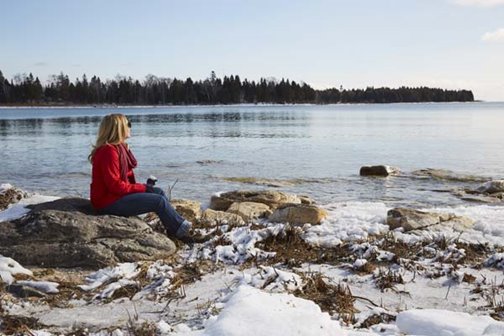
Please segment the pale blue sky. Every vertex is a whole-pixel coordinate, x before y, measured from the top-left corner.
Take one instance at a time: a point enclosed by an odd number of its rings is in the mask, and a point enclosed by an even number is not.
[[[119,74],[143,80],[147,74],[168,77],[203,79],[214,69],[219,77],[232,74],[253,80],[263,77],[287,78],[308,83],[316,88],[338,87],[361,88],[368,86],[428,86],[472,89],[477,99],[504,101],[504,0],[309,0],[268,0],[246,1],[230,0],[142,1],[120,0],[21,0],[0,2],[0,69],[8,79],[16,74],[33,72],[43,81],[62,71],[72,78],[97,74],[103,79],[112,78]]]

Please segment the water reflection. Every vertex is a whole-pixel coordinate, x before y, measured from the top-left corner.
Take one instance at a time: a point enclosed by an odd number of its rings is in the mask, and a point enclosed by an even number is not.
[[[308,193],[318,200],[329,202],[351,200],[394,203],[423,201],[443,203],[458,202],[445,193],[432,193],[432,189],[447,189],[434,183],[401,179],[380,180],[364,179],[355,176],[361,166],[369,164],[391,164],[409,171],[429,167],[450,169],[459,172],[497,176],[504,175],[504,154],[499,145],[504,141],[500,127],[504,118],[503,114],[478,108],[478,104],[464,106],[454,111],[455,105],[334,106],[310,106],[194,107],[102,109],[67,109],[63,110],[35,109],[11,112],[17,117],[9,119],[4,111],[0,110],[0,147],[2,161],[0,168],[0,183],[12,183],[31,191],[46,191],[50,194],[60,195],[64,192],[88,194],[91,165],[86,160],[103,116],[109,113],[124,113],[131,119],[133,136],[129,141],[139,161],[138,175],[140,182],[152,173],[166,183],[179,179],[176,192],[178,197],[208,201],[208,196],[215,192],[250,186],[223,181],[220,177],[254,177],[274,179],[303,179],[307,182],[286,189],[296,193]],[[328,179],[328,183],[309,183],[310,179]],[[218,162],[221,164],[201,164],[201,162]],[[459,117],[451,118],[455,111]]]
[[[209,123],[226,122],[255,121],[279,121],[308,120],[309,116],[305,113],[294,113],[290,112],[280,113],[259,113],[233,112],[213,113],[186,113],[164,114],[136,115],[127,115],[134,122],[159,123],[183,123],[202,122]]]

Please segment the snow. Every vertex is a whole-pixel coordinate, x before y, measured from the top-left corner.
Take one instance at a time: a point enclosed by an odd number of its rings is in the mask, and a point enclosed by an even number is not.
[[[386,215],[389,208],[384,203],[376,202],[344,202],[340,203],[332,203],[325,206],[329,217],[323,221],[321,225],[312,226],[307,229],[304,236],[305,240],[312,245],[329,247],[338,245],[345,241],[358,241],[367,239],[372,234],[381,234],[389,232],[389,228],[386,224]],[[449,228],[432,231],[428,229],[412,233],[403,233],[395,230],[394,235],[399,239],[409,243],[424,240],[431,240],[437,237],[458,238],[471,243],[483,243],[487,242],[493,244],[504,245],[504,207],[500,206],[480,205],[472,206],[440,207],[439,208],[419,209],[423,211],[445,213],[453,213],[458,216],[467,216],[475,221],[474,226],[461,234]]]
[[[21,280],[23,281],[18,281],[15,283],[22,285],[34,288],[44,293],[52,294],[57,293],[59,293],[58,287],[60,283],[45,281],[33,281]]]
[[[365,239],[371,234],[378,234],[388,232],[388,225],[384,224],[386,219],[387,209],[386,205],[382,203],[349,202],[337,203],[330,204],[325,207],[328,212],[328,217],[321,225],[315,226],[311,226],[305,234],[305,240],[314,245],[331,247],[339,245],[343,241],[356,241]]]
[[[303,283],[301,277],[297,274],[276,269],[273,267],[260,266],[260,269],[256,272],[248,273],[251,271],[244,271],[243,275],[236,278],[240,283],[247,284],[257,288],[261,288],[270,292],[278,292],[293,291],[301,287]]]
[[[398,314],[396,323],[402,333],[414,335],[419,335],[466,336],[489,335],[503,335],[504,331],[504,323],[496,321],[488,316],[475,316],[465,313],[433,309],[416,309],[407,311]]]
[[[204,248],[201,253],[201,257],[204,259],[209,259],[218,263],[233,264],[242,263],[246,260],[253,257],[259,260],[274,256],[274,253],[262,251],[261,249],[255,247],[255,244],[271,236],[277,235],[282,231],[285,226],[284,224],[271,224],[264,229],[258,230],[252,230],[248,227],[238,227],[224,234],[224,238],[232,244],[230,245],[218,245],[211,248]],[[197,259],[198,255],[192,257]]]
[[[311,301],[298,298],[290,294],[271,294],[246,285],[240,285],[225,303],[224,307],[216,319],[209,320],[204,330],[200,335],[213,336],[231,336],[286,335],[322,336],[327,335],[345,335],[340,326],[338,321],[332,320],[328,313],[322,313],[319,307]]]
[[[97,288],[101,286],[112,279],[118,279],[122,278],[129,279],[134,278],[140,271],[136,263],[121,263],[117,265],[119,266],[105,268],[91,274],[86,278],[87,285],[82,285],[78,287],[85,291],[89,291]]]
[[[111,298],[115,291],[123,287],[130,285],[135,285],[136,281],[130,279],[134,278],[140,273],[140,269],[138,263],[121,263],[114,267],[109,267],[90,274],[86,279],[87,284],[78,286],[85,291],[90,291],[98,288],[107,283],[107,286],[94,298],[98,299]]]
[[[21,199],[18,203],[10,205],[8,208],[0,212],[0,222],[15,220],[24,216],[31,210],[26,207],[29,205],[36,204],[53,201],[59,199],[59,197],[46,196],[35,194],[29,197]],[[6,186],[6,184],[1,184],[0,189]],[[11,187],[13,186],[7,185]]]
[[[42,325],[65,328],[81,327],[89,329],[89,336],[127,335],[125,328],[134,316],[138,323],[152,323],[159,335],[172,336],[255,335],[346,335],[350,336],[405,335],[430,335],[453,336],[480,335],[504,335],[504,324],[487,316],[491,311],[484,295],[471,292],[479,285],[483,292],[504,282],[504,253],[489,254],[481,269],[451,264],[463,260],[467,252],[454,241],[497,244],[504,247],[504,207],[481,205],[446,207],[419,210],[451,213],[472,218],[475,222],[474,226],[462,234],[448,230],[408,232],[390,231],[385,223],[388,206],[379,202],[343,202],[325,205],[330,216],[320,225],[306,225],[301,228],[304,239],[314,246],[331,247],[347,242],[352,255],[348,263],[332,265],[318,264],[305,264],[293,268],[283,264],[261,265],[261,261],[275,255],[257,247],[258,243],[285,230],[285,224],[261,222],[259,227],[237,227],[224,230],[222,245],[214,246],[217,239],[191,248],[186,247],[179,252],[179,263],[171,264],[167,261],[124,263],[90,273],[78,287],[86,292],[82,299],[69,301],[68,307],[52,307],[15,299],[9,302],[0,300],[0,304],[7,313],[35,317]],[[336,314],[332,317],[312,301],[296,297],[292,293],[301,289],[308,276],[319,271],[330,284],[344,283],[355,297],[365,298],[381,306],[376,307],[368,301],[356,299],[355,306],[358,310],[354,324],[341,326]],[[394,260],[394,254],[383,250],[372,240],[366,240],[371,235],[388,233],[387,237],[408,243],[427,242],[422,250],[424,257],[416,260],[410,269],[400,262],[387,264],[391,268],[378,267],[370,274],[360,274],[353,271],[371,263]],[[171,282],[184,262],[208,262],[215,268],[194,282],[177,287]],[[28,212],[25,205],[57,199],[48,196],[34,195],[0,213],[0,221],[18,218]],[[14,274],[33,274],[12,259],[0,256],[0,280],[10,285],[15,282]],[[388,271],[400,275],[405,282],[395,284],[393,288],[380,289],[375,286],[378,273]],[[58,282],[23,280],[16,283],[35,288],[49,294],[58,292]],[[376,324],[366,329],[358,329],[369,317],[382,314],[396,316],[398,320]],[[112,299],[115,291],[123,286],[143,286],[132,298]],[[58,335],[45,330],[32,331],[33,335],[47,336]],[[439,238],[447,239],[447,245],[442,248],[431,242]],[[466,273],[475,279],[472,284],[462,281]],[[499,292],[495,298],[499,303],[503,298]],[[1,190],[13,187],[9,185],[0,185]],[[254,257],[254,266],[245,262]],[[140,274],[145,277],[140,283]]]
[[[33,275],[31,271],[21,266],[18,262],[11,258],[5,257],[0,254],[0,280],[1,280],[8,285],[12,284],[14,280],[13,275],[19,274],[23,274],[31,276]]]
[[[0,184],[0,193],[2,193],[10,189],[13,189],[14,188],[11,184],[7,183],[3,183],[5,184]]]

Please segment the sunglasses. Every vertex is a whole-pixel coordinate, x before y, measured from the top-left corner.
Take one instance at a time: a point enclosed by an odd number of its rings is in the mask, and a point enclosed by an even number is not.
[[[131,123],[132,122],[128,120],[127,124],[128,128],[131,128],[132,127]]]

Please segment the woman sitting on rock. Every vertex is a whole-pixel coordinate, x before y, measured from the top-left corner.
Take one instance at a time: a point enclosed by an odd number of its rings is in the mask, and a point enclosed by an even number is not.
[[[92,205],[99,214],[106,214],[122,216],[132,216],[152,212],[157,213],[169,237],[175,238],[188,243],[195,242],[189,234],[192,224],[179,215],[170,204],[162,189],[146,184],[136,183],[133,170],[138,164],[126,141],[131,135],[131,123],[123,114],[111,114],[104,117],[100,125],[96,142],[88,158],[92,165],[92,182],[90,188],[90,197]]]

